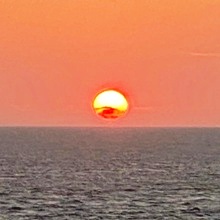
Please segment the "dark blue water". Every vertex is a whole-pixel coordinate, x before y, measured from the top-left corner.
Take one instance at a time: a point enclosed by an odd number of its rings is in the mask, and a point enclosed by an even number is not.
[[[0,128],[0,219],[25,219],[115,219],[216,219],[220,220],[220,129],[215,128],[187,129],[113,128]]]

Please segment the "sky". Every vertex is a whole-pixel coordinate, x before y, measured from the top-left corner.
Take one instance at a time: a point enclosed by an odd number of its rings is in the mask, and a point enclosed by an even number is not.
[[[79,0],[0,0],[0,126],[15,126],[19,125],[36,126],[160,126],[220,126],[220,0],[214,0]],[[95,115],[92,109],[92,100],[98,92],[106,88],[116,88],[125,93],[130,103],[130,109],[126,116],[117,120],[106,121]]]

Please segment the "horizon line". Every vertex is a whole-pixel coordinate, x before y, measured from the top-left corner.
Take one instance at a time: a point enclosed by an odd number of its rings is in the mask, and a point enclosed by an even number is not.
[[[0,128],[115,128],[113,129],[118,128],[220,128],[220,125],[165,125],[152,125],[146,126],[138,125],[132,126],[116,125],[118,126],[112,125],[73,125],[0,125]]]

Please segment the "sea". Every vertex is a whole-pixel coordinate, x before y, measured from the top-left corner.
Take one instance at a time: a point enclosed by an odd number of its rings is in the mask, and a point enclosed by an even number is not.
[[[100,128],[90,128],[46,127],[42,128],[2,127],[0,131],[0,220],[24,220],[45,219],[64,220],[127,219],[133,220],[137,219],[164,220],[184,219],[189,220],[203,219],[220,220],[220,128]]]

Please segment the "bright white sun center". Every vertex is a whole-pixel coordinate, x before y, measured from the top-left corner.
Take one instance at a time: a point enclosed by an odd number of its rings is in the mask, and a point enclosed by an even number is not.
[[[120,93],[116,91],[112,90],[108,90],[101,93],[95,98],[94,103],[94,108],[96,108],[109,107],[118,109],[122,111],[126,111],[128,107],[128,105],[127,101],[124,96]]]

